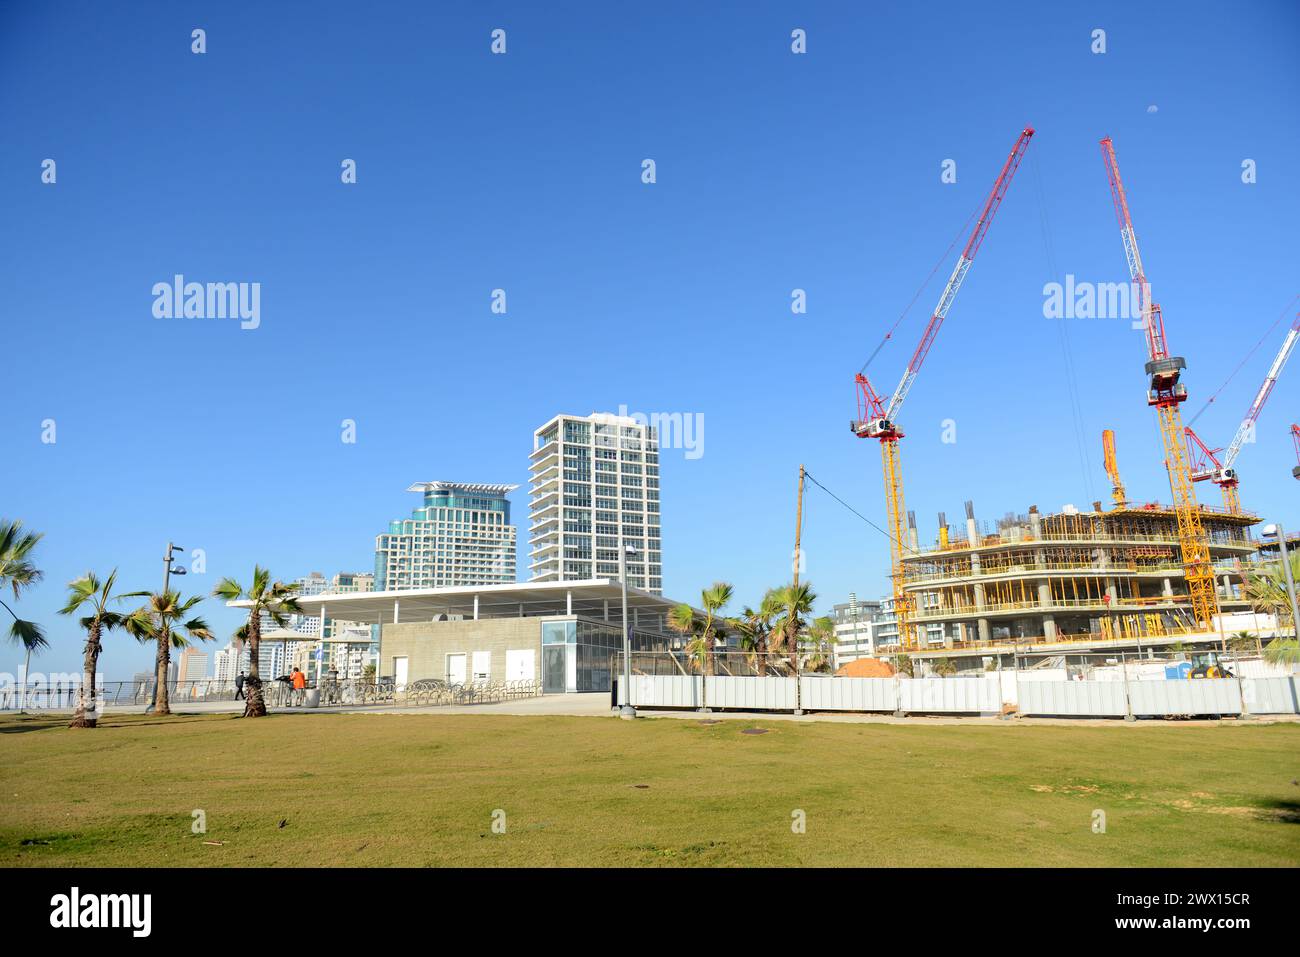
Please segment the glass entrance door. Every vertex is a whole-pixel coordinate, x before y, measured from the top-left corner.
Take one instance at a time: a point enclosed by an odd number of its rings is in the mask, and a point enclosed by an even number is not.
[[[543,647],[543,694],[564,693],[566,690],[567,673],[566,656],[567,649],[565,645],[548,645]]]

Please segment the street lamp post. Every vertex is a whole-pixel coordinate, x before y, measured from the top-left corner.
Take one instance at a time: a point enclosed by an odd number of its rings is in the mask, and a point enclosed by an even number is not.
[[[187,572],[184,567],[173,568],[174,552],[185,552],[184,548],[169,541],[164,559],[164,579],[163,596],[168,593],[171,574],[183,575]],[[166,672],[160,677],[155,673],[155,682],[150,703],[146,710],[146,714],[151,713],[156,706],[158,694],[158,686],[160,681],[166,681]]]
[[[619,572],[622,606],[621,619],[623,634],[623,672],[621,680],[624,702],[620,709],[620,718],[631,720],[637,717],[635,709],[631,703],[630,634],[628,615],[626,569],[625,557],[636,551],[634,546],[626,545],[619,548]],[[622,526],[620,520],[620,540]]]
[[[1292,613],[1293,629],[1298,648],[1300,648],[1300,606],[1298,606],[1294,580],[1291,571],[1284,529],[1278,522],[1267,526],[1261,532],[1266,537],[1276,537],[1279,545],[1280,558],[1286,583]]]

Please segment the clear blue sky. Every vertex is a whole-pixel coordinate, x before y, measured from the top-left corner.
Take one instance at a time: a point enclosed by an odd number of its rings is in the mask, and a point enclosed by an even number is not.
[[[53,639],[33,668],[76,670],[82,637],[55,612],[70,578],[119,566],[125,588],[157,588],[166,540],[207,550],[209,573],[180,580],[190,590],[265,563],[281,577],[372,567],[374,535],[416,504],[406,485],[429,479],[525,483],[532,430],[555,413],[618,409],[704,414],[704,456],[662,455],[665,593],[685,599],[720,577],[747,603],[788,577],[798,463],[877,523],[885,521],[877,446],[851,436],[855,374],[982,199],[1021,127],[1039,132],[901,417],[907,500],[930,541],[939,509],[955,520],[969,497],[982,517],[1106,498],[1099,433],[1113,427],[1131,496],[1168,499],[1154,415],[1143,403],[1143,340],[1122,320],[1044,320],[1042,284],[1070,273],[1092,283],[1125,279],[1124,261],[1097,140],[1114,136],[1144,254],[1174,349],[1188,358],[1189,416],[1221,384],[1300,291],[1294,235],[1300,218],[1300,12],[1293,2],[1059,5],[764,3],[129,4],[9,2],[0,7],[0,281],[8,393],[0,423],[0,512],[46,533],[37,556],[48,578],[19,604]],[[824,603],[887,592],[887,540],[813,487],[806,498],[807,573]],[[1300,416],[1300,366],[1292,366],[1239,461],[1243,502],[1272,518],[1300,526],[1287,424]],[[153,319],[151,286],[173,277],[262,283],[261,327]],[[1196,424],[1214,444],[1226,443],[1280,340],[1289,314]],[[947,260],[869,371],[883,391],[893,388],[952,264]],[[109,679],[130,677],[152,654],[116,636],[101,661]],[[224,643],[239,617],[213,600],[205,606]],[[489,32],[507,29],[508,54],[489,53]],[[791,29],[807,29],[808,54],[790,53]],[[357,160],[359,184],[340,184],[342,159]],[[791,289],[807,289],[808,314],[791,314]],[[507,290],[508,314],[491,314],[490,290]],[[207,29],[207,54],[190,53],[192,28]],[[339,441],[342,419],[357,420],[356,445]],[[642,159],[656,160],[658,183],[640,183]],[[57,184],[40,183],[43,159],[57,160]],[[1106,29],[1107,53],[1090,52],[1092,29]],[[1241,183],[1242,160],[1256,160],[1258,183]],[[943,419],[956,419],[958,442],[940,442]],[[4,646],[0,670],[16,671],[21,655]],[[957,161],[957,183],[940,183],[943,160]],[[42,420],[57,421],[57,443],[41,443]],[[526,553],[526,495],[514,496]],[[1076,426],[1066,353],[1080,394]]]

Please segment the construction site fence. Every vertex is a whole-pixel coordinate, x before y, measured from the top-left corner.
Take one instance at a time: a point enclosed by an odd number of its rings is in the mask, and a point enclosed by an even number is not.
[[[858,678],[815,676],[789,677],[750,677],[658,675],[635,675],[630,682],[630,704],[644,709],[839,712],[892,714],[1011,715],[1055,717],[1120,718],[1232,717],[1300,714],[1300,688],[1295,677],[1251,679],[1234,678],[1151,681],[1018,681],[1014,672],[967,678]],[[629,702],[621,687],[616,695],[619,705]]]
[[[707,662],[700,661],[680,649],[671,651],[635,652],[631,654],[632,675],[698,675],[704,672],[721,677],[793,676],[794,669],[787,656],[776,653],[755,653],[732,651],[715,651]],[[805,653],[801,655],[801,671],[830,674],[833,658],[829,651],[821,653]],[[611,652],[611,674],[618,675],[623,672],[622,652]]]

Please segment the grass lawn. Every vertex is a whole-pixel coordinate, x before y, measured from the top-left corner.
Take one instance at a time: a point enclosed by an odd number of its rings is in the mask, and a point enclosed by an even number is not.
[[[68,731],[65,717],[0,717],[0,865],[783,865],[1052,866],[1057,865],[1292,866],[1300,860],[1300,725],[1143,723],[1137,726],[947,726],[658,719],[627,722],[601,717],[454,715],[316,714],[249,720],[230,716],[108,717],[96,731]],[[205,811],[207,834],[191,833],[194,809]],[[791,833],[795,809],[806,814],[806,834]],[[506,812],[506,834],[491,829],[495,809]],[[1105,812],[1105,834],[1092,832],[1094,808]]]

